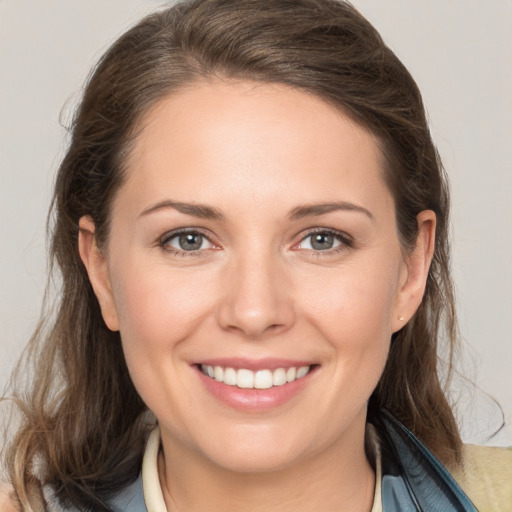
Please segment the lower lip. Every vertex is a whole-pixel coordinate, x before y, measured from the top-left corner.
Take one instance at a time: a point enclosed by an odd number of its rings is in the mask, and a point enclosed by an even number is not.
[[[276,386],[266,389],[247,389],[229,385],[217,381],[203,374],[198,366],[196,367],[200,380],[207,390],[222,402],[233,408],[249,412],[260,412],[265,411],[282,406],[291,400],[302,391],[318,368],[316,366],[311,368],[307,375],[294,381],[280,386]]]

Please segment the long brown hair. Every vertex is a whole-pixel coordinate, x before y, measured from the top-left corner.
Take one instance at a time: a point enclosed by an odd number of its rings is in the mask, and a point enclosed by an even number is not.
[[[61,501],[83,509],[108,510],[107,498],[135,478],[139,470],[144,441],[151,424],[145,406],[132,385],[124,359],[118,333],[107,330],[78,252],[78,219],[88,214],[95,222],[99,247],[108,240],[110,210],[112,199],[125,179],[123,165],[141,118],[158,100],[186,85],[215,76],[287,84],[322,98],[377,136],[386,160],[384,174],[396,204],[397,224],[404,250],[412,250],[417,233],[416,215],[427,208],[437,214],[436,247],[423,302],[410,322],[393,337],[388,362],[369,404],[370,412],[386,407],[408,427],[446,464],[459,460],[461,442],[454,418],[438,376],[438,341],[444,332],[451,359],[456,341],[454,302],[449,266],[448,223],[449,200],[444,171],[430,135],[420,94],[412,77],[375,30],[350,4],[335,0],[194,0],[183,2],[149,16],[123,35],[101,59],[89,80],[72,125],[70,146],[57,174],[51,219],[51,259],[61,284],[54,315],[44,319],[30,342],[28,353],[34,375],[29,392],[16,398],[23,420],[8,452],[8,466],[12,483],[23,507],[30,511],[43,484],[52,486]],[[38,480],[34,478],[34,465],[41,468]]]

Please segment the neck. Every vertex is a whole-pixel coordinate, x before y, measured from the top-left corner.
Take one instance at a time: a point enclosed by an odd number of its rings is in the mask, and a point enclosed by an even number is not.
[[[322,510],[352,512],[369,512],[372,507],[375,484],[375,475],[365,455],[363,433],[355,444],[354,439],[343,439],[319,452],[292,465],[272,471],[258,472],[238,472],[220,467],[194,453],[185,453],[174,446],[166,451],[171,455],[165,458],[162,452],[159,458],[159,471],[161,484],[168,512],[201,512],[205,510],[212,512],[224,512],[231,509],[240,512],[260,512],[272,510],[283,512],[308,512]]]

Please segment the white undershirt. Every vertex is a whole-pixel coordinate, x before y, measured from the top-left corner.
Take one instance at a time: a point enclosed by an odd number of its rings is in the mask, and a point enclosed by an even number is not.
[[[162,490],[160,484],[158,472],[158,456],[160,448],[160,431],[157,426],[149,436],[142,463],[142,477],[144,498],[148,512],[167,512]],[[369,436],[370,444],[374,452],[376,471],[376,481],[373,504],[371,512],[382,512],[381,493],[381,455],[379,443],[375,430],[372,425],[368,425],[367,432],[367,436]]]

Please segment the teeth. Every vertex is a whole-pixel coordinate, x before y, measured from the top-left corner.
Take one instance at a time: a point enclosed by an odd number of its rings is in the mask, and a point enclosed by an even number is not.
[[[220,366],[202,365],[200,366],[202,373],[217,381],[228,385],[246,389],[268,389],[274,386],[280,386],[304,377],[308,374],[311,368],[310,366],[283,368],[279,368],[273,371],[269,369],[264,369],[254,372],[247,369],[240,369],[236,370],[229,367],[225,368]]]
[[[272,371],[268,370],[261,370],[256,372],[254,380],[254,387],[258,389],[267,389],[273,387],[273,376]]]
[[[215,380],[219,382],[223,382],[224,378],[224,372],[223,368],[219,366],[215,366],[214,369],[214,376]]]
[[[286,372],[283,368],[279,368],[273,372],[273,385],[275,386],[279,386],[284,384],[287,382],[286,377]]]
[[[305,376],[306,376],[309,371],[309,366],[302,366],[304,367],[300,367],[297,369],[296,378],[299,379]]]
[[[237,384],[237,371],[232,368],[226,368],[224,372],[224,383],[234,386]]]
[[[237,380],[236,385],[241,388],[254,388],[254,372],[246,369],[239,369],[237,372]]]

